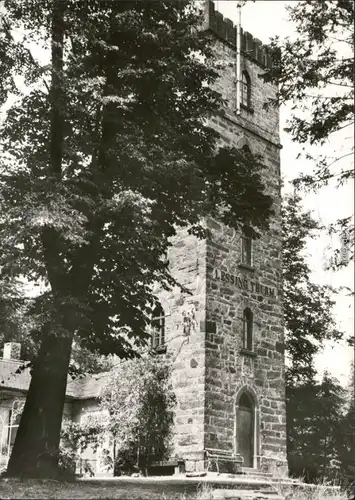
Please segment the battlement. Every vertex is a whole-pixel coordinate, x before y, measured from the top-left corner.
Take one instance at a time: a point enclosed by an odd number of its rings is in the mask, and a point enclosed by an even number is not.
[[[253,37],[249,32],[244,32],[241,28],[241,51],[244,56],[252,60],[263,68],[271,69],[273,65],[273,59],[270,48],[262,43],[259,39]],[[236,47],[236,39],[237,29],[233,22],[229,19],[224,17],[220,12],[216,11],[214,3],[212,0],[208,0],[208,28],[216,34],[221,39],[230,45],[234,48]]]

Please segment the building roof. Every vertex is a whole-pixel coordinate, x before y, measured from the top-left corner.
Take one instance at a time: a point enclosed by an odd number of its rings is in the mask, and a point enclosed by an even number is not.
[[[0,389],[10,389],[14,390],[27,391],[29,386],[31,377],[30,370],[26,365],[28,363],[21,361],[4,359],[0,359]]]
[[[26,366],[28,363],[23,361],[3,359],[0,359],[0,390],[13,390],[27,392],[29,387],[31,378],[30,367]],[[105,379],[109,376],[109,372],[105,372],[100,374],[81,377],[74,379],[68,377],[66,396],[71,399],[87,399],[98,398],[104,383]]]

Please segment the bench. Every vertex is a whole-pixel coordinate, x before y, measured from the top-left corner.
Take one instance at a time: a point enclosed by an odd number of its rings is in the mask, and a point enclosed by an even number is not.
[[[212,448],[206,448],[205,450],[207,465],[206,470],[209,470],[213,463],[216,465],[217,473],[220,474],[220,466],[219,468],[220,463],[231,463],[235,465],[235,469],[234,473],[241,473],[242,465],[244,460],[242,456],[235,454],[229,450],[225,450]]]
[[[185,461],[179,458],[169,459],[170,460],[158,461],[152,462],[148,468],[148,475],[174,475],[181,474],[185,472]]]

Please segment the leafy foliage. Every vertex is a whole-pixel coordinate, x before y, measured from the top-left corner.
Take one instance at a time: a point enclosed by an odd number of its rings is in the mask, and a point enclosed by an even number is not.
[[[342,186],[354,177],[352,159],[354,152],[354,137],[353,133],[354,115],[354,4],[351,0],[323,1],[303,0],[288,6],[289,19],[296,31],[296,39],[288,37],[281,41],[277,36],[270,45],[274,50],[280,52],[279,65],[275,65],[266,78],[279,84],[278,104],[285,103],[292,105],[292,113],[286,128],[293,140],[304,145],[303,157],[313,162],[313,172],[302,174],[293,181],[296,187],[316,190],[331,182],[338,186]],[[350,215],[335,222],[329,229],[331,233],[335,231],[343,242],[336,251],[329,268],[335,270],[345,266],[354,258],[354,216]],[[322,146],[327,144],[334,145],[334,154],[323,154],[311,146]],[[345,239],[348,254],[347,259],[339,258]]]
[[[122,362],[111,371],[103,387],[98,408],[94,413],[85,414],[80,423],[72,422],[66,422],[62,430],[62,439],[72,451],[82,451],[89,447],[96,450],[100,447],[110,459],[116,475],[128,470],[144,470],[155,460],[161,460],[167,456],[171,435],[174,413],[175,397],[169,385],[169,367],[153,356],[145,356],[139,359]]]
[[[169,448],[169,439],[171,435],[174,413],[175,397],[169,386],[170,369],[168,365],[164,364],[156,358],[148,356],[137,361],[128,361],[119,365],[108,381],[101,394],[101,408],[110,414],[109,432],[114,436],[116,452],[116,460],[127,452],[134,456],[139,468],[146,468],[152,461],[165,459]]]
[[[294,113],[287,128],[294,140],[301,143],[324,144],[332,134],[346,127],[350,129],[353,123],[354,70],[353,37],[354,4],[349,0],[316,2],[305,0],[287,7],[289,14],[289,20],[293,23],[298,36],[294,41],[288,37],[282,42],[277,38],[273,39],[272,48],[281,51],[279,62],[268,75],[268,79],[276,80],[280,84],[279,99],[282,103],[292,101]],[[323,183],[333,176],[325,157],[312,177],[302,179],[306,184]],[[341,173],[341,182],[354,175],[350,169]],[[307,115],[301,114],[307,110]]]
[[[284,312],[287,362],[286,371],[286,404],[288,460],[290,473],[295,477],[304,477],[307,482],[318,482],[322,480],[345,481],[347,470],[351,469],[351,425],[349,420],[351,408],[346,412],[345,391],[337,380],[325,374],[321,383],[315,381],[316,371],[314,364],[314,357],[322,348],[326,340],[340,340],[344,335],[337,330],[332,314],[333,301],[331,297],[334,290],[326,286],[317,285],[311,281],[311,271],[307,263],[305,250],[308,238],[316,237],[321,228],[308,212],[303,211],[299,196],[295,194],[284,199],[282,210],[283,236]]]
[[[193,234],[204,235],[203,218],[208,215],[237,228],[247,225],[257,231],[266,228],[272,212],[272,199],[264,193],[261,175],[263,166],[258,158],[247,157],[235,148],[218,147],[220,136],[209,124],[210,117],[222,109],[222,96],[212,87],[219,75],[214,66],[213,37],[200,29],[201,16],[193,0],[134,2],[55,0],[14,1],[5,0],[0,49],[4,57],[0,58],[1,98],[8,107],[0,132],[0,245],[0,266],[5,276],[24,276],[27,281],[44,285],[29,311],[36,324],[34,332],[39,348],[27,400],[9,465],[12,474],[29,469],[29,475],[56,465],[45,456],[56,457],[61,425],[56,415],[61,415],[72,340],[75,336],[83,347],[103,355],[116,354],[121,357],[132,357],[148,340],[147,328],[156,300],[152,292],[153,282],[166,289],[176,284],[163,258],[178,227],[187,227]],[[47,381],[47,397],[40,397],[42,379]],[[22,78],[27,88],[16,87],[17,77]],[[38,422],[46,420],[49,429],[40,429]],[[33,469],[39,456],[45,465]]]
[[[290,472],[294,477],[304,477],[307,482],[318,482],[322,480],[342,481],[344,471],[342,459],[344,451],[344,441],[345,435],[343,426],[344,410],[344,389],[339,385],[338,381],[325,374],[321,383],[317,383],[313,380],[297,386],[287,387],[288,459]]]
[[[339,235],[340,244],[335,249],[331,248],[333,254],[329,260],[327,267],[328,270],[336,271],[348,266],[349,262],[354,260],[354,227],[353,215],[340,219],[329,226],[328,231],[331,239],[333,235]]]
[[[162,257],[177,226],[190,226],[192,232],[201,233],[200,219],[205,215],[220,214],[223,205],[223,221],[239,226],[247,222],[263,228],[270,213],[271,200],[263,194],[258,165],[246,161],[240,151],[216,148],[219,135],[205,122],[221,105],[220,95],[210,87],[218,76],[211,64],[213,54],[211,42],[198,28],[199,17],[190,2],[85,2],[17,2],[7,0],[3,20],[2,50],[6,56],[1,60],[3,100],[12,92],[19,97],[8,110],[1,128],[1,212],[0,231],[2,272],[10,276],[23,275],[32,283],[44,282],[47,288],[35,299],[31,312],[39,326],[35,330],[40,342],[44,335],[77,335],[84,347],[105,354],[133,355],[132,341],[139,346],[147,340],[146,327],[155,300],[151,290],[151,284],[158,281],[165,288],[175,283]],[[51,51],[51,64],[44,64],[31,54],[31,43]],[[24,77],[29,90],[22,94],[15,84],[16,72]],[[250,197],[259,201],[257,206],[249,206]]]
[[[107,415],[99,410],[85,413],[79,421],[74,421],[71,419],[64,419],[62,423],[61,432],[61,438],[59,454],[63,459],[64,464],[66,464],[70,467],[90,475],[94,475],[91,462],[83,457],[83,454],[89,447],[95,454],[105,442],[105,431],[107,424]]]
[[[93,352],[86,348],[81,347],[80,343],[74,338],[71,355],[71,363],[69,367],[69,373],[72,377],[85,374],[97,374],[109,371],[113,367],[115,362],[113,356],[101,356],[98,352]]]
[[[16,279],[10,277],[2,276],[0,271],[0,345],[2,346],[7,342],[21,342],[21,359],[25,361],[31,361],[36,353],[36,344],[30,334],[33,324],[28,316],[28,311],[31,301],[24,298],[23,283]]]
[[[341,467],[343,472],[344,482],[350,485],[354,488],[355,466],[355,456],[354,452],[355,446],[355,400],[354,396],[355,390],[354,363],[352,363],[352,367],[349,388],[347,395],[344,414],[341,420],[341,426],[343,433],[343,444],[340,457]]]
[[[270,199],[263,194],[259,168],[234,149],[222,148],[216,151],[218,135],[204,120],[219,109],[221,102],[219,94],[211,88],[217,76],[212,64],[213,50],[207,35],[196,29],[199,17],[188,1],[174,3],[166,2],[61,2],[52,4],[41,0],[29,3],[8,1],[3,21],[5,32],[3,43],[9,56],[2,62],[4,97],[10,92],[21,94],[14,84],[14,72],[23,75],[30,90],[18,98],[9,109],[1,130],[2,150],[1,171],[2,207],[1,238],[4,255],[1,263],[5,272],[24,275],[32,282],[44,280],[49,287],[37,298],[33,313],[42,316],[42,322],[63,329],[60,318],[64,313],[72,318],[72,326],[88,348],[99,349],[103,354],[130,352],[130,345],[119,332],[122,327],[139,345],[146,336],[145,328],[153,300],[150,284],[157,281],[168,287],[174,282],[161,258],[178,226],[190,226],[192,231],[202,231],[198,221],[205,215],[220,214],[223,205],[223,221],[236,226],[248,223],[263,228],[270,213]],[[58,66],[43,64],[30,54],[27,44],[31,42],[50,48],[54,13],[65,17],[62,56],[52,51]],[[15,34],[20,31],[24,34],[21,40]],[[63,11],[52,11],[62,4]],[[250,207],[250,198],[257,202]],[[55,131],[56,141],[50,140]]]
[[[322,348],[324,341],[329,339],[338,340],[342,338],[343,334],[337,330],[332,313],[332,308],[335,302],[331,297],[334,290],[327,286],[321,286],[311,281],[311,271],[307,263],[305,251],[308,238],[316,236],[320,229],[319,225],[311,216],[309,212],[303,212],[299,196],[295,194],[284,199],[282,210],[283,252],[284,306],[284,315],[286,338],[285,345],[287,356],[289,361],[286,373],[287,378],[290,383],[312,379],[315,373],[313,360],[316,353]]]
[[[272,48],[281,52],[280,64],[268,74],[266,78],[279,84],[278,103],[292,104],[292,114],[286,130],[294,141],[304,144],[303,153],[304,158],[313,162],[313,171],[294,180],[295,187],[316,190],[334,181],[339,188],[353,177],[353,169],[348,165],[353,152],[353,80],[354,76],[353,31],[354,4],[350,0],[316,2],[305,0],[288,6],[289,18],[295,25],[297,36],[294,40],[274,38]],[[305,248],[306,238],[320,229],[308,214],[300,213],[299,200],[295,196],[284,209],[284,266],[286,347],[290,360],[290,365],[287,370],[287,403],[289,464],[291,472],[297,476],[304,474],[310,482],[322,477],[333,478],[349,467],[349,455],[345,456],[350,443],[345,433],[344,392],[337,382],[326,375],[321,384],[316,383],[313,359],[325,339],[339,339],[341,335],[336,329],[331,314],[332,303],[330,289],[313,284],[309,277],[310,271],[302,254]],[[330,261],[329,268],[335,270],[346,266],[354,257],[354,243],[353,214],[330,225],[329,232],[340,236],[342,242]],[[313,153],[312,146],[341,143],[342,147],[339,153],[332,156]]]

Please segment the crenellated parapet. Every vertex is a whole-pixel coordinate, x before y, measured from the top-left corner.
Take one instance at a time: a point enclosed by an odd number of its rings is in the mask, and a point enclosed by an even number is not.
[[[263,68],[271,69],[273,65],[273,59],[270,48],[262,43],[259,39],[253,37],[253,35],[248,32],[241,29],[241,51],[244,56],[252,60]],[[214,2],[212,0],[208,0],[208,28],[216,34],[222,40],[235,48],[236,46],[236,39],[237,29],[233,22],[230,19],[226,18],[219,12],[215,8]]]

